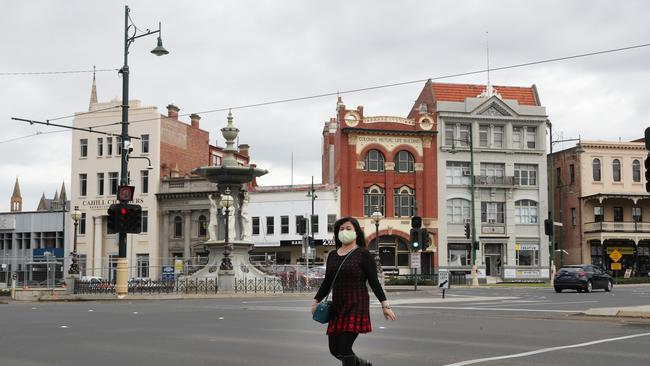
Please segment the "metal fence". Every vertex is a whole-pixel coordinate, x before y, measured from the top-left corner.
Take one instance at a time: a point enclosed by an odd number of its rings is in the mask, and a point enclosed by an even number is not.
[[[217,280],[212,278],[204,278],[188,279],[164,280],[137,280],[128,282],[128,294],[135,294],[214,294],[218,293],[218,289]],[[115,294],[115,285],[113,282],[101,280],[93,280],[89,281],[75,281],[74,294]]]
[[[413,285],[415,282],[416,277],[417,279],[417,283],[421,285],[429,285],[438,286],[438,273],[435,274],[422,274],[414,275],[410,274],[406,275],[396,275],[386,276],[385,281],[385,285]],[[457,285],[463,286],[471,284],[471,279],[464,273],[459,273],[451,272],[449,276],[450,286]]]

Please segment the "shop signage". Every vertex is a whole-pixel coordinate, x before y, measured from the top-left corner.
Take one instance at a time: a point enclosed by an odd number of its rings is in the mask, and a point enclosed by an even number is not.
[[[503,226],[482,226],[482,233],[485,234],[505,234],[505,227]]]
[[[183,260],[179,259],[176,259],[174,264],[175,272],[178,273],[183,273],[184,267]]]
[[[607,254],[610,254],[614,252],[615,251],[617,251],[624,255],[634,255],[634,248],[632,247],[608,247],[607,250]]]
[[[121,203],[116,199],[95,199],[93,200],[81,200],[80,205],[85,209],[108,209],[109,205]],[[136,198],[129,203],[137,204],[141,204],[145,202],[142,198]]]
[[[515,248],[517,252],[518,251],[531,251],[538,250],[538,245],[534,244],[516,244]]]
[[[537,278],[541,277],[541,274],[539,270],[517,270],[517,277],[520,278]]]

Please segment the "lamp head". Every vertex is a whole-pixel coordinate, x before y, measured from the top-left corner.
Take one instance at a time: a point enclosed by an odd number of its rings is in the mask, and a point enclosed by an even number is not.
[[[159,36],[157,40],[157,46],[150,52],[153,54],[157,56],[161,56],[169,54],[169,50],[168,52],[163,46],[161,37]]]
[[[82,215],[81,211],[80,211],[78,206],[75,206],[73,211],[71,213],[71,218],[72,218],[74,222],[78,222],[80,219]]]

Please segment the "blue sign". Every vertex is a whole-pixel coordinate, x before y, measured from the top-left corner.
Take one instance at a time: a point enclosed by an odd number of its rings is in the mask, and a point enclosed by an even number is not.
[[[165,280],[174,280],[175,278],[174,267],[172,266],[164,266],[162,269],[162,279]]]

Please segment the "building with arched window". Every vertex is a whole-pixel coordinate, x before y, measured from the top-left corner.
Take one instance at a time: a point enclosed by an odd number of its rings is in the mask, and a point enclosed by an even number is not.
[[[378,253],[382,267],[386,273],[410,274],[409,261],[409,248],[411,217],[418,215],[423,218],[423,227],[428,229],[433,246],[421,254],[422,273],[431,273],[437,263],[433,251],[437,241],[438,222],[437,167],[436,141],[437,127],[434,116],[423,109],[407,118],[391,116],[366,116],[362,106],[348,110],[339,97],[335,117],[325,124],[323,134],[323,183],[339,185],[340,189],[340,215],[358,218],[364,230],[371,252]],[[370,217],[378,209],[384,217],[379,224],[379,238],[377,238],[376,227]]]

